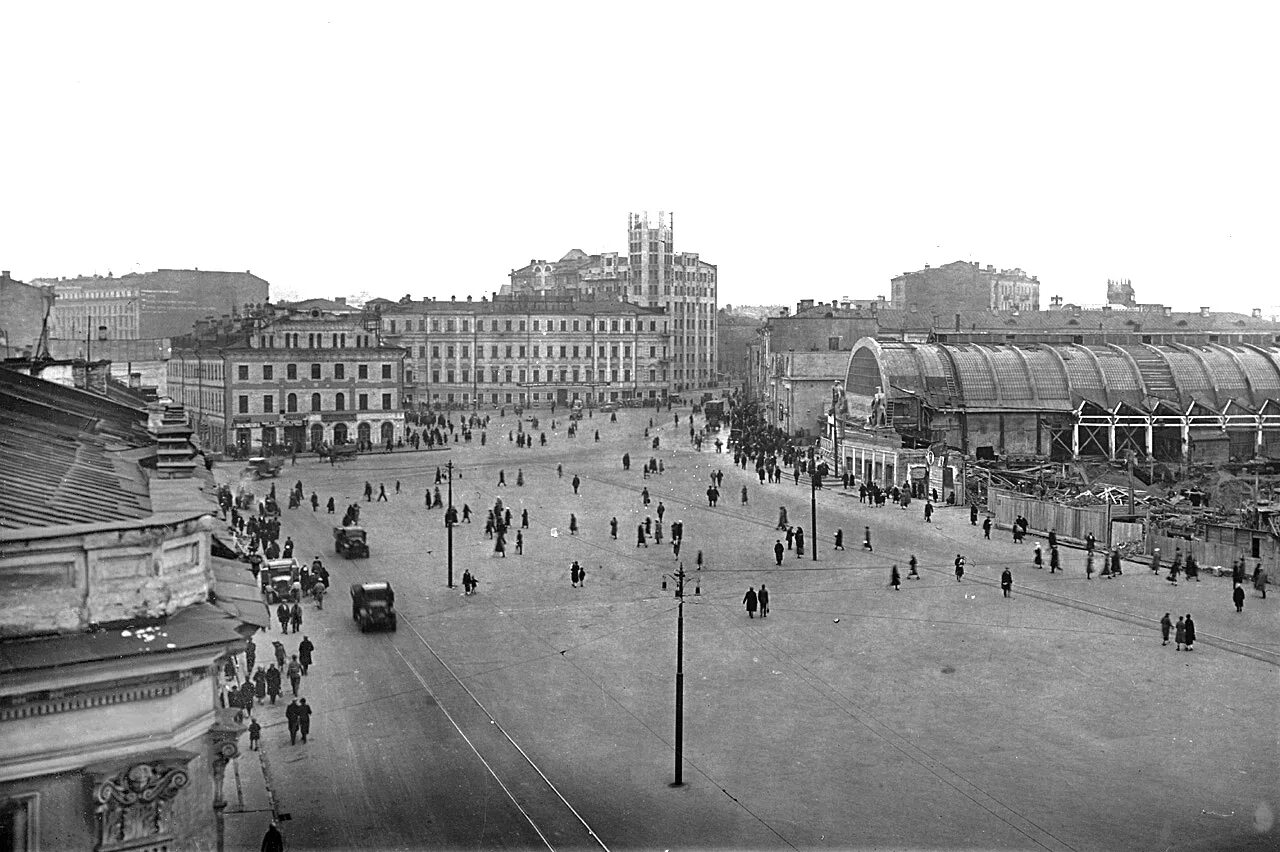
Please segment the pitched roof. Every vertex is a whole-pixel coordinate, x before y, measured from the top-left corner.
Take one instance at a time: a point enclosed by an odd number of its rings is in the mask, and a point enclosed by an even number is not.
[[[94,395],[0,368],[0,516],[0,528],[12,529],[144,518],[151,514],[151,498],[140,462],[155,455],[154,443],[146,428],[146,412]]]

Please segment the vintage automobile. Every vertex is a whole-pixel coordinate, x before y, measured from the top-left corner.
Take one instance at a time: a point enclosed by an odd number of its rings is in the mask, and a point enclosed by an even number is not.
[[[357,621],[363,633],[374,627],[383,626],[396,631],[396,615],[394,609],[394,592],[388,582],[352,583],[351,590],[353,620]]]
[[[292,598],[292,585],[301,575],[301,567],[294,557],[280,559],[266,560],[261,564],[259,579],[263,593],[269,605],[274,605]]]
[[[347,558],[367,558],[369,554],[369,548],[367,544],[367,533],[363,528],[354,525],[333,528],[334,543],[336,553]]]
[[[713,430],[719,430],[724,416],[724,411],[725,407],[724,402],[720,400],[705,402],[702,407],[706,420],[707,428]]]
[[[327,459],[333,462],[339,462],[355,460],[358,454],[358,449],[356,443],[349,443],[337,445],[330,445],[326,443],[319,446],[316,450],[317,454],[323,459]]]
[[[283,458],[252,457],[247,460],[246,473],[251,475],[256,479],[261,479],[278,477],[284,463]]]
[[[615,402],[605,402],[600,407],[600,411],[603,413],[610,413],[619,410],[619,405]]]

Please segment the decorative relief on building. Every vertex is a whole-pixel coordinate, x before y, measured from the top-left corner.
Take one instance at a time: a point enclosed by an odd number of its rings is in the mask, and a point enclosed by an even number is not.
[[[170,802],[191,781],[185,766],[194,754],[176,751],[168,755],[135,763],[113,773],[94,773],[93,795],[100,838],[96,847],[99,852],[117,852],[159,842],[171,837]]]

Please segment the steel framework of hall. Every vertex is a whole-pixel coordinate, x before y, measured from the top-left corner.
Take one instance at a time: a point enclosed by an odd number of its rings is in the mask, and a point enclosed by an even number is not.
[[[856,443],[858,433],[884,424],[918,447],[943,444],[969,454],[1025,455],[1065,460],[1083,456],[1134,457],[1169,463],[1240,461],[1262,456],[1280,457],[1280,347],[1245,344],[955,344],[892,342],[863,338],[852,350],[844,389],[843,438]]]

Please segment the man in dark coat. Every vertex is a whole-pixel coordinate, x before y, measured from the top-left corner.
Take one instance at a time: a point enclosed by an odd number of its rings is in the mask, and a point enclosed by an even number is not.
[[[873,551],[870,531],[869,526],[864,526],[864,539],[863,548],[869,551]]]
[[[307,742],[311,724],[312,709],[307,703],[305,698],[299,700],[298,705],[297,716],[298,724],[302,738],[303,743]]]
[[[580,477],[576,475],[573,477],[572,484],[573,490],[575,495],[579,493],[579,489],[581,482]]]
[[[762,618],[767,617],[769,604],[769,593],[763,583],[757,595],[757,600]]]
[[[782,566],[785,549],[780,539],[775,542],[774,549],[773,547],[776,563],[778,566]]]
[[[976,504],[972,504],[970,511],[970,517],[971,525],[977,526],[978,510]]]
[[[305,634],[299,646],[299,659],[302,669],[302,675],[307,676],[309,667],[312,663],[313,659],[314,645]]]
[[[1001,586],[1004,597],[1010,597],[1013,581],[1011,571],[1006,567],[1003,571],[1001,577]]]
[[[1057,539],[1056,530],[1051,529],[1048,535],[1048,544],[1051,549],[1057,545]]]
[[[264,835],[261,845],[261,852],[284,852],[284,842],[282,834],[274,821],[269,826]]]
[[[290,616],[290,610],[288,605],[282,602],[279,605],[276,612],[277,617],[281,625],[282,633],[287,633]]]
[[[1238,613],[1242,612],[1245,600],[1245,592],[1242,584],[1236,583],[1233,590],[1233,601]]]
[[[984,534],[984,538],[990,539],[990,532],[992,525],[991,518],[986,518],[983,522],[982,526]]]
[[[296,744],[296,739],[299,728],[299,706],[296,698],[286,708],[286,720],[291,739],[291,744]]]
[[[1191,651],[1195,638],[1195,626],[1190,613],[1185,615],[1184,629],[1186,651]]]
[[[753,618],[758,605],[758,597],[754,587],[749,587],[744,597],[743,602],[750,618]]]

